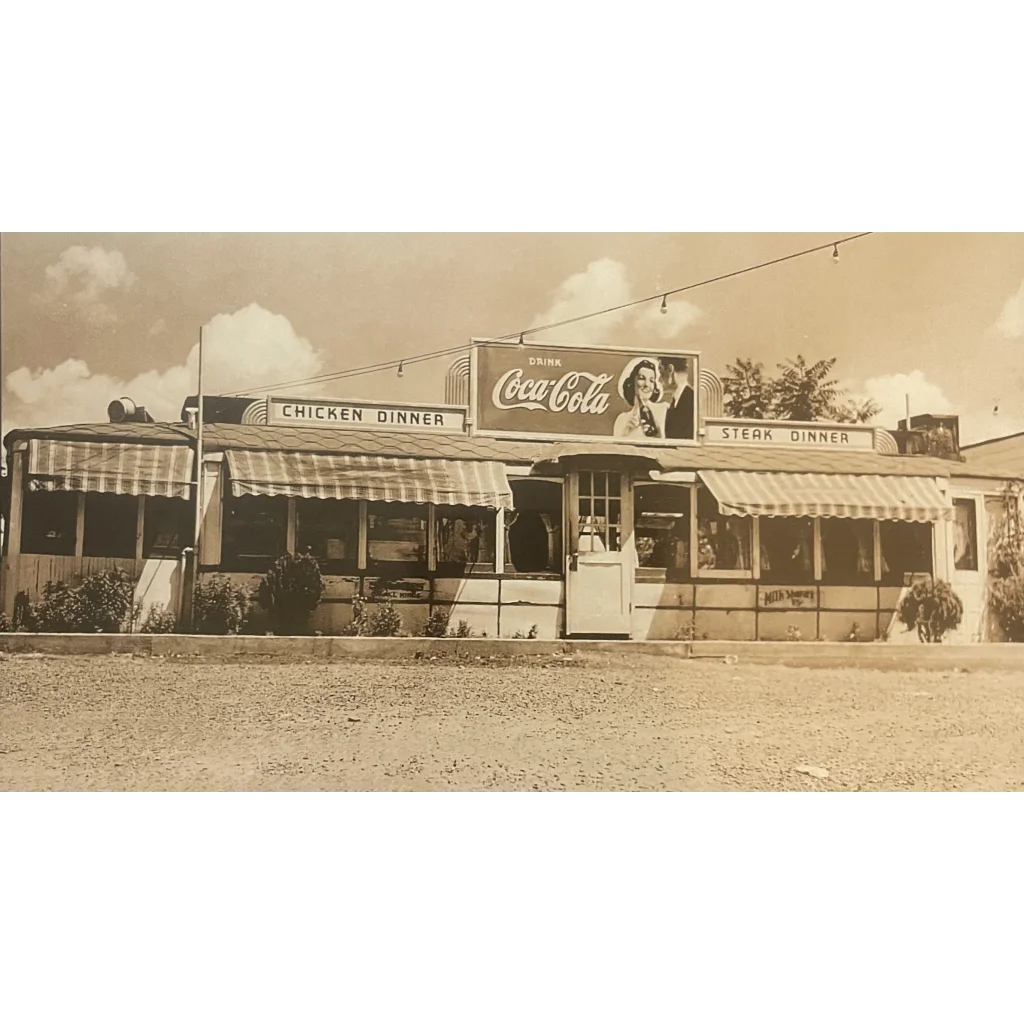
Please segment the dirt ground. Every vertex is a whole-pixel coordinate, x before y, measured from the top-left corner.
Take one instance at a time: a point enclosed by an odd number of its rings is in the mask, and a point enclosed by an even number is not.
[[[1024,671],[1011,672],[795,668],[591,655],[444,662],[288,664],[255,661],[219,663],[125,656],[53,657],[26,655],[0,659],[0,790],[222,790],[438,791],[1017,790],[1024,788]]]

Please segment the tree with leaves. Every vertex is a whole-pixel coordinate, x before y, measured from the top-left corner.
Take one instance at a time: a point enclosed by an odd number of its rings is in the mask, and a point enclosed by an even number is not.
[[[870,399],[860,400],[848,399],[831,376],[836,362],[835,358],[809,363],[801,354],[779,365],[780,376],[773,378],[765,374],[763,364],[741,359],[728,367],[723,383],[726,394],[726,412],[731,418],[854,423],[866,423],[880,412],[880,407]]]

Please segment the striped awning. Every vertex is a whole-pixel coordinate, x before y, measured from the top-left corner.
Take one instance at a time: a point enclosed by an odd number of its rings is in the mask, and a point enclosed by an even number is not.
[[[234,496],[259,495],[420,503],[508,508],[512,508],[512,496],[503,464],[497,462],[379,457],[374,456],[243,450],[228,450],[226,454]]]
[[[28,485],[31,490],[56,491],[85,491],[118,494],[189,498],[194,454],[189,446],[31,439],[28,450]]]
[[[774,473],[701,470],[699,476],[718,501],[721,514],[743,516],[787,516],[820,518],[829,517],[881,520],[932,521],[949,520],[952,515],[951,502],[942,494],[934,478],[901,476]]]

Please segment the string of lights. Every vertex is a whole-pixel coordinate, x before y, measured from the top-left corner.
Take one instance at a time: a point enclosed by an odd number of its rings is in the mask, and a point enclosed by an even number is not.
[[[869,236],[873,232],[862,232],[760,263],[607,308],[590,312],[555,322],[521,330],[488,339],[495,342],[514,341],[525,344],[526,338],[540,333],[661,300],[660,313],[667,314],[669,297],[823,251],[831,249],[834,262],[839,262],[839,246]],[[463,344],[458,346],[316,376],[252,387],[243,391],[235,391],[233,395],[268,393],[279,389],[303,387],[326,382],[351,378],[397,368],[399,378],[405,374],[403,367],[469,351],[472,345]]]

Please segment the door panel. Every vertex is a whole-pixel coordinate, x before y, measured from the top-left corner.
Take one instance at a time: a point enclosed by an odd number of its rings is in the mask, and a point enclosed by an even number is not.
[[[570,541],[567,562],[567,634],[572,635],[629,635],[631,630],[631,599],[633,568],[632,547],[632,491],[628,476],[614,472],[581,471],[570,474],[567,507],[567,535]]]

